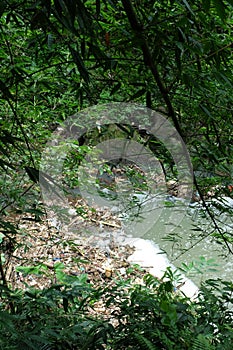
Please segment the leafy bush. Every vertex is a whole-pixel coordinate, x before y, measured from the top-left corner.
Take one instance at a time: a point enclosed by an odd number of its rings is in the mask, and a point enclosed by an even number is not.
[[[230,350],[233,342],[233,313],[229,306],[233,301],[232,293],[233,287],[232,282],[210,281],[203,285],[197,300],[192,301],[181,294],[174,291],[172,279],[160,280],[147,274],[141,284],[132,284],[130,280],[123,280],[119,278],[95,290],[87,280],[86,275],[72,276],[65,275],[60,265],[57,275],[59,279],[58,283],[44,290],[29,289],[25,291],[12,291],[2,286],[1,291],[0,332],[1,330],[0,349],[18,349],[55,350],[66,349],[117,349],[147,349],[178,350],[182,349],[201,350]],[[98,313],[95,309],[96,304],[101,303],[105,311]]]

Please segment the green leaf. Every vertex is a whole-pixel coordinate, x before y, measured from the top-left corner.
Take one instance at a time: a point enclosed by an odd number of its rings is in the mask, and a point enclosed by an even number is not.
[[[47,272],[47,267],[45,266],[46,265],[40,264],[36,266],[20,266],[16,267],[16,270],[17,272],[21,272],[26,275],[30,274],[43,275],[46,270]]]
[[[5,161],[1,159],[0,160],[0,167],[2,167],[5,171],[6,167],[12,168],[10,169],[15,170],[15,167],[11,164],[10,163]]]
[[[224,82],[225,83],[230,87],[228,88],[232,88],[232,84],[230,80],[226,77],[227,76],[220,71],[217,71],[215,74],[216,78],[218,79],[220,83]]]
[[[146,93],[146,89],[144,88],[140,90],[138,90],[133,96],[132,95],[130,99],[133,100],[138,98],[142,96]]]
[[[5,263],[6,259],[5,258],[5,254],[1,253],[0,254],[0,263],[3,264]],[[0,240],[0,242],[1,242],[1,241]]]
[[[18,231],[17,230],[15,226],[13,224],[6,221],[2,221],[1,219],[0,224],[0,228],[2,228],[1,231],[6,234],[12,233],[16,235]]]
[[[3,241],[3,238],[6,236],[0,232],[0,243],[4,242]]]
[[[177,42],[175,43],[177,47],[178,47],[181,52],[185,51],[184,50],[184,47],[182,43],[183,42]]]
[[[151,341],[141,334],[137,333],[136,332],[133,336],[135,337],[141,349],[153,350],[157,350],[157,346],[156,348],[153,343]]]
[[[199,107],[200,107],[203,112],[204,110],[204,113],[210,117],[212,120],[212,116],[211,112],[206,108],[208,107],[206,107],[202,104],[200,104]]]
[[[189,4],[186,0],[182,0],[189,12],[194,16],[195,16],[195,15]]]

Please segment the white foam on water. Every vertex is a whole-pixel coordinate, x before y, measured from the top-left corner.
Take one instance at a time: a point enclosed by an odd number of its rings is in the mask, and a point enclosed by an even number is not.
[[[143,268],[147,268],[147,269],[151,274],[160,279],[162,278],[166,269],[170,267],[173,272],[177,271],[176,267],[170,263],[166,255],[159,248],[153,241],[141,239],[142,238],[129,238],[123,243],[135,247],[135,252],[127,259],[130,263],[139,265]],[[181,279],[179,279],[179,285],[180,285],[179,289],[183,294],[191,299],[195,299],[197,297],[199,289],[191,280],[187,278],[180,271]]]

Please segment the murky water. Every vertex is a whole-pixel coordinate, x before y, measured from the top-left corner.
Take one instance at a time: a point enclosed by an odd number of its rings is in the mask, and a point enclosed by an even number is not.
[[[166,253],[169,261],[177,267],[182,267],[186,276],[191,279],[198,285],[203,280],[219,277],[226,280],[233,280],[233,254],[229,252],[226,244],[220,244],[216,237],[226,233],[233,240],[233,199],[226,196],[223,203],[217,201],[208,203],[209,209],[213,214],[220,231],[215,226],[212,220],[206,216],[206,211],[203,206],[199,203],[190,204],[184,200],[163,194],[152,196],[145,192],[136,194],[130,191],[124,196],[118,197],[117,201],[112,201],[111,204],[115,203],[116,212],[120,213],[125,232],[134,237],[151,240],[158,245],[160,249]],[[233,244],[229,247],[233,250]],[[114,212],[114,205],[112,209]]]
[[[218,243],[213,238],[212,234],[217,232],[213,227],[213,222],[205,217],[203,208],[200,206],[187,208],[186,205],[175,207],[165,207],[153,226],[142,238],[153,240],[160,248],[165,251],[169,259],[175,266],[180,267],[185,262],[186,276],[192,279],[195,283],[199,284],[202,280],[219,277],[228,280],[233,280],[233,255],[229,253],[227,247]],[[233,200],[229,198],[230,211],[227,213],[221,212],[215,209],[216,219],[220,221],[221,230],[226,231],[233,236],[233,218],[232,214],[233,208]],[[182,218],[180,223],[176,224],[174,219],[177,213],[177,217]],[[182,215],[182,209],[185,216]]]
[[[96,197],[91,191],[90,198],[100,207],[109,208],[113,214],[121,218],[124,233],[132,236],[136,238],[142,238],[146,240],[152,240],[161,250],[165,252],[170,262],[178,268],[182,267],[185,275],[198,285],[203,280],[219,277],[224,280],[232,280],[233,276],[233,254],[229,253],[226,244],[220,244],[216,237],[227,231],[228,237],[232,237],[233,242],[233,199],[227,197],[221,209],[216,207],[209,202],[211,212],[212,211],[221,231],[216,230],[212,221],[206,217],[206,211],[201,204],[195,204],[191,205],[184,200],[173,197],[165,193],[154,194],[152,196],[146,192],[142,193],[137,193],[128,186],[125,192],[121,191],[119,195],[113,192],[107,188],[102,188],[102,197],[96,191]],[[230,248],[233,250],[233,243]]]

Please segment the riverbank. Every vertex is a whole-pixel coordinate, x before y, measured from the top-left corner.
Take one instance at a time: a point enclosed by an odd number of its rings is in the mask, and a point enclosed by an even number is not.
[[[97,286],[110,281],[118,276],[125,279],[129,278],[132,279],[132,283],[143,283],[143,276],[149,272],[160,280],[168,266],[175,272],[175,267],[171,264],[156,244],[148,240],[134,238],[126,235],[122,229],[110,228],[105,230],[97,224],[93,225],[86,225],[87,222],[79,223],[80,233],[72,231],[60,231],[45,222],[36,222],[30,221],[31,217],[22,216],[14,217],[14,221],[18,222],[21,233],[18,237],[18,247],[12,256],[5,256],[6,262],[6,279],[14,289],[24,289],[30,287],[41,289],[48,287],[53,283],[56,283],[56,270],[58,265],[67,274],[73,276],[78,276],[84,273],[93,285]],[[198,288],[192,282],[181,274],[174,284],[174,291],[180,291],[188,297],[192,299],[198,294]],[[138,265],[138,268],[132,270],[133,265]]]
[[[161,280],[168,267],[176,277],[174,280],[174,291],[179,291],[192,300],[197,297],[199,289],[197,285],[183,274],[172,264],[171,264],[166,255],[153,241],[140,238],[131,237],[122,230],[112,230],[110,231],[102,231],[95,235],[88,238],[89,244],[99,247],[107,256],[113,247],[117,247],[118,250],[125,249],[125,247],[129,247],[132,249],[132,253],[127,257],[127,261],[132,265],[138,265],[147,272]]]

